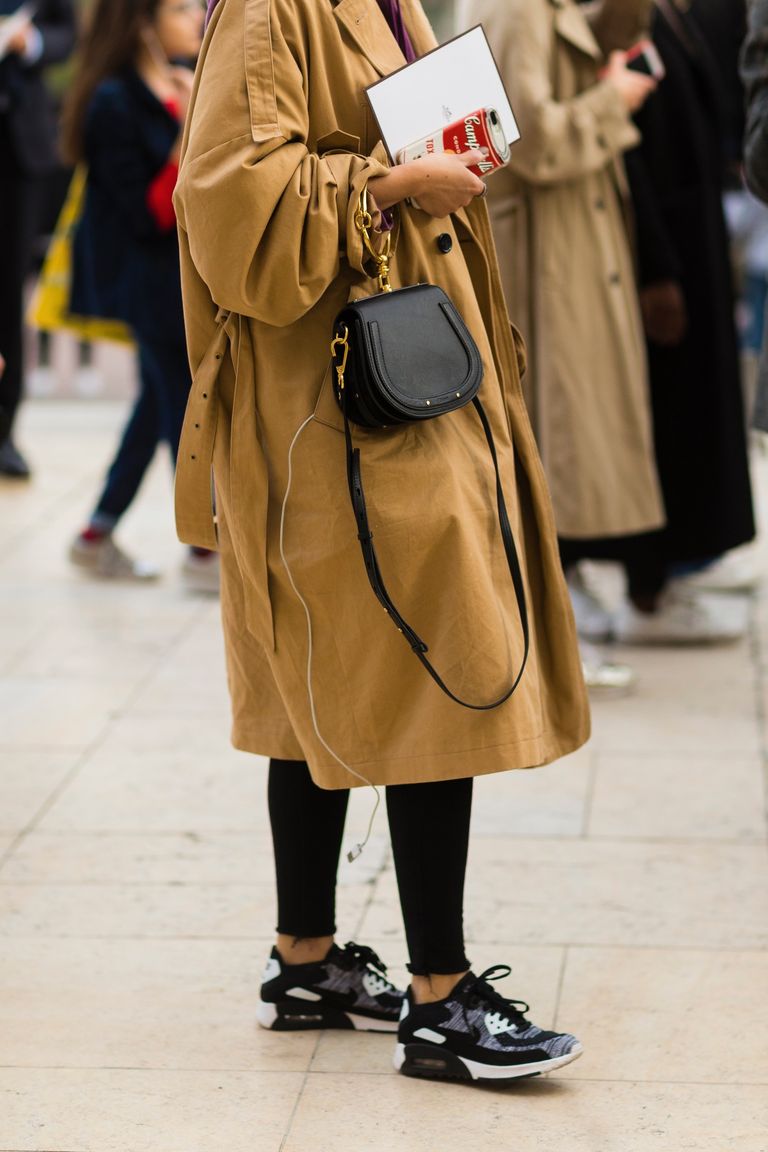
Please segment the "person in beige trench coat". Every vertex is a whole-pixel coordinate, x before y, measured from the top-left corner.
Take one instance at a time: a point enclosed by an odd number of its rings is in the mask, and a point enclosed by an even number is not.
[[[387,799],[414,982],[411,1021],[425,1002],[479,986],[463,954],[461,907],[472,776],[541,765],[578,747],[588,736],[588,715],[575,635],[545,482],[522,397],[520,371],[525,353],[504,306],[481,182],[466,168],[472,158],[438,158],[391,170],[364,95],[364,88],[436,44],[418,0],[402,0],[403,32],[383,11],[386,0],[218,0],[200,56],[176,197],[188,342],[194,378],[177,470],[177,526],[183,541],[221,548],[223,618],[236,747],[271,757],[270,806],[278,872],[278,941],[262,991],[259,1022],[274,1028],[306,1026],[306,1004],[286,995],[305,967],[334,964],[348,976],[372,971],[370,956],[333,951],[333,886],[348,788],[367,782],[387,786]],[[531,653],[521,684],[507,704],[487,712],[460,708],[439,691],[377,603],[366,579],[347,489],[343,422],[333,392],[329,348],[334,318],[349,298],[377,291],[353,216],[366,185],[376,200],[377,243],[385,226],[378,209],[395,208],[393,286],[437,282],[454,301],[480,347],[485,373],[481,393],[499,451],[503,483],[523,561],[532,633]],[[393,599],[430,646],[430,654],[452,690],[479,705],[496,698],[512,683],[522,658],[521,626],[498,528],[492,463],[477,416],[471,407],[422,425],[353,433],[361,450],[369,512],[382,568]],[[395,1025],[403,997],[388,985],[375,1004],[354,1011],[378,1027]],[[304,999],[317,1004],[313,1025],[361,1026],[329,1017],[327,980],[305,976]],[[544,1042],[532,1060],[563,1062],[579,1054],[572,1037]],[[486,1051],[459,1068],[509,1066],[504,1047],[491,1037]],[[481,981],[481,1002],[504,1004],[509,1031],[518,1011]],[[438,919],[448,891],[451,947],[442,947],[447,929]],[[400,1065],[412,1069],[402,1025]],[[216,527],[212,517],[211,464],[215,483]]]
[[[600,76],[608,61],[604,51],[629,46],[645,28],[651,0],[617,0],[580,7],[574,0],[465,0],[462,22],[483,23],[510,94],[522,139],[512,146],[509,166],[489,181],[489,204],[508,306],[530,349],[525,393],[550,486],[559,536],[574,540],[634,535],[657,529],[663,522],[663,506],[655,466],[645,348],[627,224],[628,190],[621,156],[639,141],[626,98],[612,76]],[[628,83],[644,85],[646,79],[632,74]],[[636,104],[652,91],[650,81]]]

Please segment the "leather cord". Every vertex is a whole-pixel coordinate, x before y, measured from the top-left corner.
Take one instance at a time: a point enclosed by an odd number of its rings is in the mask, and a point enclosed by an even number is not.
[[[349,418],[344,410],[348,484],[367,576],[375,595],[428,673],[438,686],[451,700],[464,707],[479,711],[487,711],[498,707],[510,699],[520,683],[527,663],[530,646],[530,632],[524,584],[519,558],[504,497],[494,439],[487,417],[479,399],[475,397],[472,402],[481,421],[494,465],[499,523],[506,556],[515,592],[524,641],[524,651],[521,666],[511,687],[501,697],[487,704],[474,704],[461,699],[449,689],[427,656],[428,646],[405,620],[393,603],[385,586],[374,545],[368,517],[361,472],[360,451],[353,445]]]

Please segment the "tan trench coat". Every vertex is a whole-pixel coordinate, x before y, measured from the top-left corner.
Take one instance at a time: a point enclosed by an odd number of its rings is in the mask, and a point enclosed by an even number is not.
[[[506,315],[484,204],[441,221],[403,206],[393,281],[396,286],[421,281],[439,282],[461,310],[481,349],[486,373],[481,392],[502,458],[503,478],[524,560],[534,637],[528,669],[512,701],[489,713],[464,710],[441,694],[379,606],[367,582],[346,486],[343,427],[330,383],[329,344],[334,317],[351,295],[373,292],[353,218],[359,192],[387,164],[362,89],[405,62],[374,0],[220,0],[202,48],[177,195],[186,319],[194,380],[182,442],[177,480],[177,524],[183,541],[212,544],[210,464],[213,460],[223,572],[222,603],[236,746],[249,752],[306,760],[320,786],[334,788],[361,784],[328,753],[323,741],[361,777],[381,784],[454,778],[542,764],[576,748],[588,736],[588,715],[572,618],[558,560],[550,503],[521,393],[517,347]],[[496,520],[492,464],[472,407],[427,424],[381,432],[356,431],[380,561],[392,598],[430,645],[430,654],[451,687],[473,701],[488,702],[511,683],[522,656],[520,624]],[[320,740],[312,722],[307,686],[308,638],[305,614],[291,587],[280,554],[280,516],[287,485],[289,448],[301,424],[314,414],[293,449],[293,484],[286,510],[284,546],[289,566],[309,609],[313,632],[311,676]],[[418,52],[434,46],[431,30],[417,0],[403,0],[404,16]],[[454,244],[445,256],[436,242],[446,232]]]
[[[614,87],[598,79],[605,58],[583,12],[572,0],[468,0],[462,18],[471,24],[482,20],[504,77],[519,123],[522,139],[512,147],[510,167],[489,179],[489,204],[509,311],[526,338],[529,354],[526,397],[550,486],[559,533],[568,538],[606,537],[644,532],[663,524],[663,507],[654,459],[646,359],[626,217],[627,190],[621,156],[640,139]],[[590,6],[593,25],[607,48],[626,47],[641,34],[652,0],[614,0]]]

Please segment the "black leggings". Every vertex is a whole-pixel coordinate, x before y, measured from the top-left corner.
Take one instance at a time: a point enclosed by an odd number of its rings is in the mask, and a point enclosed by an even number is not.
[[[385,793],[397,880],[410,958],[409,970],[416,975],[459,973],[469,968],[463,945],[463,899],[472,797],[472,778],[441,782],[388,786]],[[349,796],[348,790],[322,790],[313,781],[305,761],[272,760],[270,764],[268,797],[275,856],[278,903],[278,933],[303,938],[334,935],[336,877]]]

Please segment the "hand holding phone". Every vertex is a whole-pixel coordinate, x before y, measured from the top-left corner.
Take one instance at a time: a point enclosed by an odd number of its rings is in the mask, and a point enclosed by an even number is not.
[[[654,78],[628,66],[627,54],[619,50],[610,54],[608,65],[602,73],[602,77],[613,85],[617,90],[630,116],[638,111],[657,87],[657,82]]]
[[[649,76],[658,82],[664,79],[666,72],[662,59],[655,45],[651,40],[646,39],[638,42],[627,51],[625,59],[627,69]]]

